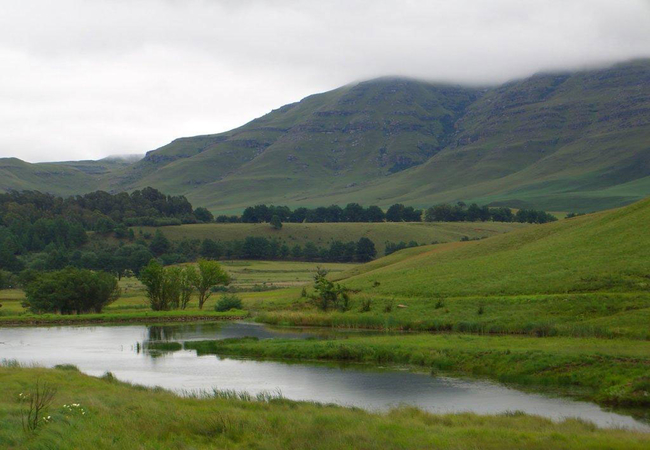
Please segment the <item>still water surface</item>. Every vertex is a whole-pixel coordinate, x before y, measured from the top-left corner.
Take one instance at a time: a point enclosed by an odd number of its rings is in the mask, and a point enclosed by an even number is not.
[[[650,426],[627,416],[603,410],[595,404],[523,392],[491,382],[445,377],[433,377],[429,375],[391,369],[371,369],[366,367],[302,364],[222,358],[211,355],[198,357],[194,351],[181,351],[155,354],[144,350],[148,341],[183,341],[254,336],[261,339],[323,337],[316,331],[303,332],[299,330],[270,328],[249,323],[227,323],[223,324],[188,324],[157,326],[130,325],[120,326],[76,326],[0,328],[0,359],[14,359],[26,364],[33,363],[48,367],[60,364],[73,364],[87,374],[98,376],[110,371],[120,380],[151,386],[159,386],[179,392],[216,388],[247,391],[253,394],[264,391],[280,391],[285,398],[361,407],[370,410],[382,410],[402,404],[413,405],[435,413],[468,412],[495,414],[511,411],[521,411],[554,419],[573,417],[591,421],[602,427],[625,427],[650,431]]]

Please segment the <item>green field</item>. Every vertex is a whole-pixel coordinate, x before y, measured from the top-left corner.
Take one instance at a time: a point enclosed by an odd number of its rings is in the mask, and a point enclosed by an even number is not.
[[[24,300],[24,292],[18,289],[0,290],[0,323],[73,322],[101,322],[163,320],[187,320],[191,318],[204,320],[247,316],[246,311],[233,314],[215,313],[213,309],[221,294],[215,292],[206,303],[202,311],[198,309],[195,299],[185,311],[165,311],[155,312],[149,311],[149,305],[143,285],[135,278],[124,278],[119,281],[121,295],[119,299],[104,309],[104,314],[85,314],[77,316],[65,316],[49,314],[37,315],[28,313],[21,304]],[[275,304],[274,297],[279,297],[279,304],[286,304],[286,293],[282,288],[304,285],[310,283],[317,267],[326,268],[334,277],[357,265],[349,263],[326,263],[269,261],[223,261],[222,265],[232,278],[230,287],[237,292],[248,306],[260,305],[260,299],[264,300],[264,308],[268,308]]]
[[[224,242],[244,239],[249,236],[255,236],[278,239],[290,246],[298,244],[302,246],[311,241],[319,247],[326,247],[333,241],[356,241],[362,237],[367,237],[375,243],[379,256],[383,256],[386,242],[414,241],[421,245],[426,244],[459,241],[465,236],[471,239],[484,238],[528,227],[528,224],[491,222],[465,223],[423,223],[284,223],[281,230],[275,230],[268,224],[250,224],[246,223],[224,224],[195,224],[163,227],[159,229],[171,240],[208,238]],[[140,230],[153,235],[155,228],[149,227],[134,227],[137,236]]]
[[[295,402],[277,398],[254,400],[237,399],[230,395],[207,395],[203,398],[181,398],[166,391],[133,386],[118,382],[110,377],[96,378],[83,375],[74,370],[0,367],[0,447],[16,449],[79,449],[83,448],[198,449],[230,448],[283,449],[458,449],[599,449],[609,448],[628,449],[642,449],[650,447],[650,434],[620,430],[602,430],[582,421],[568,420],[558,423],[517,413],[494,416],[480,416],[472,414],[434,415],[411,408],[398,408],[383,414],[370,413],[355,409]],[[57,391],[54,403],[47,412],[51,419],[34,433],[25,434],[21,428],[19,395],[31,392],[36,379],[56,387]],[[61,405],[78,404],[85,414],[70,412]]]
[[[346,282],[349,286],[366,291],[394,295],[417,296],[438,296],[547,294],[589,292],[650,292],[650,269],[649,265],[650,239],[647,228],[650,218],[650,200],[644,200],[628,207],[616,210],[583,216],[518,231],[484,241],[414,249],[389,258],[370,263],[350,272]],[[373,280],[381,280],[381,285],[368,290]]]

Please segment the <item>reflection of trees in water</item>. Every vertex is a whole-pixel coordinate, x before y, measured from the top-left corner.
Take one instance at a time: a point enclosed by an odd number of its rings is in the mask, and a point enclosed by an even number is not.
[[[175,326],[156,325],[147,327],[147,338],[142,343],[138,342],[135,345],[135,349],[136,353],[143,353],[154,358],[160,356],[165,352],[158,349],[156,350],[151,350],[148,348],[148,344],[154,342],[163,342],[175,340],[183,334],[179,327]]]
[[[148,326],[148,341],[167,341],[175,339],[178,333],[176,332],[178,331],[177,327],[169,326]]]

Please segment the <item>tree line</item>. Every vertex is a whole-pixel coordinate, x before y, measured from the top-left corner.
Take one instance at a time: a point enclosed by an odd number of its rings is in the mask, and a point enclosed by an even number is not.
[[[379,206],[373,205],[366,208],[357,203],[349,203],[343,208],[337,205],[313,208],[300,207],[293,210],[287,206],[269,206],[262,204],[245,208],[241,217],[241,223],[256,223],[271,222],[275,216],[282,222],[295,223],[301,223],[305,222],[314,223],[363,222],[369,223],[384,222],[408,222],[421,221],[422,210],[400,204],[392,205],[385,213]]]
[[[459,202],[454,205],[445,203],[433,206],[424,211],[413,207],[400,204],[391,205],[385,212],[379,207],[374,205],[366,208],[357,203],[350,203],[342,208],[336,204],[326,207],[309,208],[301,207],[293,210],[287,206],[268,206],[263,204],[247,207],[242,214],[240,221],[244,223],[272,223],[275,228],[279,228],[276,222],[295,223],[324,223],[357,222],[373,223],[384,222],[457,222],[466,221],[473,222],[484,221],[507,222],[536,223],[544,223],[557,220],[554,216],[544,211],[531,209],[521,209],[516,212],[506,207],[491,208],[486,206],[480,206],[475,203],[468,205],[463,202]],[[222,222],[228,221],[222,218]]]
[[[215,219],[206,208],[193,208],[190,202],[183,196],[170,196],[150,187],[130,193],[123,192],[115,194],[99,191],[65,198],[35,191],[14,191],[0,195],[0,225],[9,227],[15,224],[35,223],[40,219],[62,219],[81,226],[84,230],[103,232],[113,231],[118,225],[129,226],[155,226],[178,225],[187,223],[210,222]]]
[[[487,221],[502,222],[536,223],[540,224],[555,221],[558,219],[551,214],[541,210],[527,209],[521,209],[515,212],[511,208],[504,207],[490,208],[486,206],[479,206],[475,203],[467,205],[461,201],[454,205],[448,204],[440,204],[427,209],[424,216],[424,220],[428,222],[483,222]]]
[[[328,246],[318,246],[310,241],[303,245],[297,244],[290,246],[279,239],[254,236],[249,236],[244,239],[222,242],[207,238],[202,240],[194,239],[185,239],[175,242],[169,241],[159,229],[149,245],[149,250],[166,264],[174,264],[194,260],[198,258],[222,259],[296,260],[334,262],[366,262],[375,258],[377,254],[374,242],[367,238],[363,237],[356,241],[343,242],[338,240],[330,242]]]

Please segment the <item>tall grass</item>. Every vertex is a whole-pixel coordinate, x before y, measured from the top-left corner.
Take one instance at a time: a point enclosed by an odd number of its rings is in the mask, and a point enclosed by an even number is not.
[[[104,380],[69,371],[44,369],[0,368],[0,448],[23,449],[91,449],[140,448],[163,450],[180,449],[249,448],[293,450],[304,449],[326,450],[353,449],[457,449],[461,448],[488,449],[514,448],[523,449],[600,449],[604,448],[641,449],[650,447],[650,435],[646,433],[614,429],[602,430],[582,421],[566,420],[556,423],[550,420],[522,414],[483,416],[472,414],[455,414],[435,415],[410,407],[397,408],[385,413],[371,413],[356,409],[291,401],[228,393],[195,398],[184,398],[163,390],[132,386],[125,383]],[[57,387],[57,402],[50,411],[52,420],[27,437],[21,430],[19,405],[15,399],[37,377]],[[88,413],[70,414],[62,405],[79,404]]]

